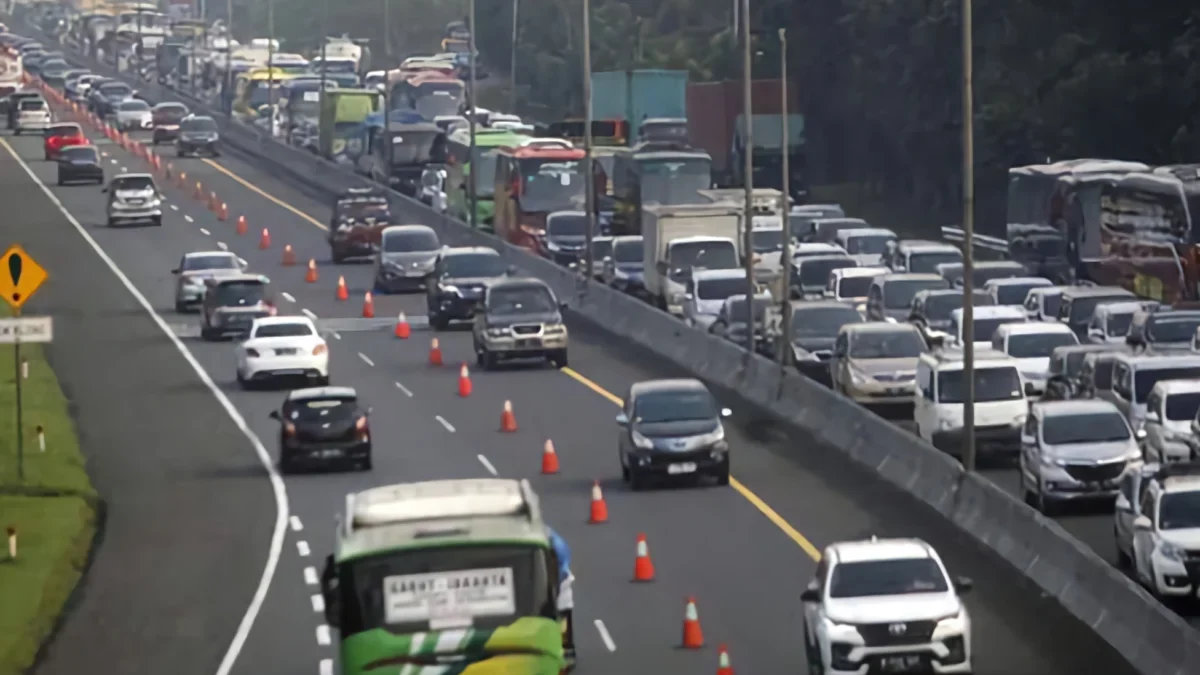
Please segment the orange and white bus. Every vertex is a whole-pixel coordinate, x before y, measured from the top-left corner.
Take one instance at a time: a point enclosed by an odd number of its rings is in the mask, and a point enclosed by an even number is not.
[[[586,172],[584,166],[585,153],[564,140],[536,140],[517,148],[504,148],[497,152],[494,195],[495,206],[494,225],[496,234],[507,241],[527,249],[540,252],[544,245],[546,218],[551,213],[568,210],[579,211],[584,210]]]

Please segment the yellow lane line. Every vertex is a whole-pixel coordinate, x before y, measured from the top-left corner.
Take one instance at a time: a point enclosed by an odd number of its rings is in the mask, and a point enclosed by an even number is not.
[[[820,550],[767,503],[741,482],[731,476],[730,485],[791,539],[811,558],[815,561],[819,560],[821,556]],[[568,367],[562,367],[560,371],[619,407],[623,407],[624,401],[589,378]]]
[[[742,483],[731,476],[730,485],[800,547],[812,560],[819,560],[821,556],[820,550],[767,503]],[[326,226],[302,211],[261,189],[240,176],[210,159],[203,159],[205,163],[255,193],[273,203],[289,211],[322,230],[328,230]],[[585,386],[620,408],[624,403],[622,399],[580,373],[568,367],[563,367],[561,372]]]
[[[214,161],[206,158],[201,161],[248,189],[278,206],[287,210],[323,231],[328,231],[328,227],[299,209],[266,192],[250,182]]]

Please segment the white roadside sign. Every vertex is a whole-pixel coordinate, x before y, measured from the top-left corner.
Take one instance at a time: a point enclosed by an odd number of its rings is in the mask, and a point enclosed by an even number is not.
[[[0,344],[29,343],[52,343],[53,333],[52,317],[31,317],[9,318],[0,319]]]

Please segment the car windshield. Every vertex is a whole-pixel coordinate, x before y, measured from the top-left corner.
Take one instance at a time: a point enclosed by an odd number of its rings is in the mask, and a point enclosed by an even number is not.
[[[862,322],[862,318],[855,309],[848,307],[829,307],[809,308],[797,307],[793,309],[792,320],[792,331],[794,336],[800,338],[835,338],[842,326],[849,324]]]
[[[141,112],[148,111],[150,108],[148,104],[144,101],[138,100],[130,100],[119,103],[119,111],[124,112]]]
[[[38,98],[28,98],[20,101],[20,109],[24,111],[43,110],[46,106],[44,101]]]
[[[946,251],[911,253],[908,257],[908,266],[907,271],[913,273],[935,273],[938,265],[945,263],[962,263],[962,255],[959,251]]]
[[[828,283],[830,272],[836,269],[859,266],[852,258],[834,258],[814,258],[802,259],[798,266],[797,283],[803,288],[825,288]]]
[[[1146,332],[1148,340],[1153,343],[1167,343],[1190,342],[1195,335],[1200,324],[1200,316],[1194,315],[1185,316],[1153,318],[1147,322]]]
[[[895,241],[895,237],[885,234],[871,234],[867,235],[857,235],[848,237],[845,248],[850,255],[883,255],[887,252],[889,242]]]
[[[1135,390],[1134,394],[1136,403],[1145,403],[1146,398],[1157,382],[1167,380],[1177,380],[1200,379],[1200,366],[1183,366],[1185,367],[1161,368],[1140,368],[1136,370],[1134,376]]]
[[[1200,491],[1192,491],[1180,492],[1165,492],[1159,500],[1159,514],[1158,521],[1160,530],[1170,530],[1200,528]]]
[[[1164,404],[1167,421],[1189,421],[1195,418],[1200,407],[1200,392],[1181,392],[1168,395]]]
[[[1011,366],[977,368],[974,374],[975,402],[983,402],[1016,400],[1024,397],[1020,377],[1016,368]],[[937,377],[938,401],[942,403],[964,403],[966,395],[966,380],[962,369],[940,371]]]
[[[562,210],[581,207],[584,196],[585,183],[581,160],[521,159],[520,163],[523,176],[523,186],[519,195],[522,210],[530,212]]]
[[[601,239],[597,238],[592,240],[593,263],[597,265],[606,258],[612,257],[613,244],[611,239]]]
[[[914,330],[858,331],[851,333],[849,343],[849,357],[857,359],[915,358],[926,351],[926,346],[918,333]]]
[[[1114,313],[1110,313],[1107,318],[1106,329],[1108,337],[1122,337],[1128,334],[1134,316],[1134,312],[1130,312]]]
[[[244,306],[255,305],[264,301],[266,288],[264,283],[253,281],[237,281],[220,284],[216,290],[216,298],[219,305],[226,306]]]
[[[255,338],[290,337],[301,336],[309,336],[313,335],[313,330],[307,323],[301,322],[294,322],[292,323],[279,323],[267,324],[259,326],[254,334]]]
[[[658,423],[691,420],[716,420],[718,415],[715,402],[711,394],[706,391],[673,392],[651,393],[641,395],[636,398],[634,406],[634,423]]]
[[[153,116],[156,121],[161,123],[178,124],[188,113],[187,109],[181,106],[169,105],[164,106],[158,106],[153,109]]]
[[[929,296],[926,300],[924,306],[925,317],[927,321],[940,322],[950,321],[953,310],[963,308],[963,293],[941,293]],[[974,303],[976,307],[985,306],[992,306],[994,303],[990,295],[980,292],[974,292]]]
[[[547,289],[536,287],[520,287],[522,288],[493,289],[488,298],[488,313],[495,315],[541,314],[558,311],[553,297]]]
[[[643,262],[644,254],[643,243],[640,238],[636,240],[622,240],[614,243],[612,256],[615,262],[621,264],[639,263]]]
[[[586,237],[587,227],[587,219],[585,215],[579,214],[560,214],[549,218],[547,222],[547,236]]]
[[[1085,296],[1072,298],[1067,309],[1068,313],[1067,319],[1069,324],[1080,326],[1086,324],[1093,314],[1096,307],[1101,304],[1119,301],[1128,301],[1132,297],[1128,295],[1113,295],[1109,296]]]
[[[76,125],[58,125],[60,126],[49,127],[44,133],[44,137],[57,137],[74,136],[80,133],[80,128]]]
[[[224,254],[215,254],[213,255],[203,255],[189,256],[185,258],[182,269],[186,271],[228,269],[237,269],[241,266],[235,256]]]
[[[895,310],[906,309],[911,305],[913,299],[918,292],[928,289],[943,289],[949,286],[944,279],[931,280],[917,279],[892,279],[886,281],[883,286],[883,297],[885,309]]]
[[[751,232],[753,247],[755,252],[760,253],[778,251],[782,250],[783,246],[782,229],[755,229]]]
[[[1042,440],[1049,445],[1112,442],[1124,441],[1130,439],[1130,431],[1123,416],[1117,411],[1099,413],[1058,415],[1049,413],[1042,421]]]
[[[747,283],[744,276],[740,278],[736,277],[729,278],[703,279],[697,282],[697,289],[700,300],[725,300],[731,296],[745,293],[747,289]]]
[[[99,93],[105,97],[111,98],[126,97],[132,95],[132,89],[127,85],[120,83],[107,83],[99,86]]]
[[[842,277],[838,285],[837,294],[838,298],[862,298],[868,295],[870,287],[874,280],[874,277],[868,276],[850,276],[848,277]]]
[[[1026,334],[1016,334],[1008,336],[1007,347],[1007,353],[1014,358],[1045,358],[1050,356],[1055,348],[1062,346],[1078,344],[1078,340],[1074,334],[1069,332],[1052,332],[1054,333]]]
[[[432,252],[441,247],[437,237],[432,231],[421,229],[385,233],[383,241],[383,251],[389,253]]]
[[[687,270],[693,267],[704,269],[730,269],[738,267],[739,263],[736,249],[731,241],[705,241],[677,243],[671,245],[668,253],[668,266],[672,277],[677,277],[681,275]]]
[[[113,191],[142,191],[155,189],[155,185],[153,179],[148,176],[132,176],[117,179],[113,181]]]
[[[181,131],[194,132],[213,132],[217,131],[217,126],[215,120],[208,118],[197,118],[185,121],[181,125]]]
[[[80,163],[87,162],[94,162],[98,160],[96,149],[94,147],[80,146],[65,148],[61,154],[63,158],[71,162],[76,162]]]
[[[505,275],[506,265],[499,255],[478,253],[479,254],[459,254],[446,256],[444,260],[445,276],[452,278],[491,278]]]
[[[380,221],[386,221],[390,219],[390,207],[386,199],[348,199],[339,201],[335,206],[335,211],[339,219],[346,221],[374,219]]]
[[[1049,292],[1040,294],[1043,310],[1042,315],[1047,318],[1053,318],[1058,316],[1062,298],[1061,292],[1056,292],[1052,293]]]
[[[949,590],[948,583],[942,570],[932,558],[907,558],[900,559],[839,563],[832,570],[829,586],[829,597],[834,598],[846,598],[929,593],[943,593]]]
[[[1011,284],[1002,284],[997,287],[996,292],[998,305],[1022,305],[1031,289],[1043,285],[1036,283],[1013,283]]]
[[[288,402],[284,415],[293,422],[308,423],[318,423],[330,421],[343,421],[354,417],[359,411],[356,399],[343,397],[331,397]]]
[[[1024,323],[1026,319],[1015,317],[1003,317],[999,318],[983,318],[974,320],[974,333],[973,338],[975,342],[990,342],[999,327],[1009,323]],[[955,333],[960,339],[963,337],[957,324],[954,326]]]

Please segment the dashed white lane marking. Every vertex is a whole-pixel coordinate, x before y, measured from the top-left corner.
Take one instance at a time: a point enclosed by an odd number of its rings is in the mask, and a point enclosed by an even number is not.
[[[185,215],[184,217],[185,221],[189,222],[190,223],[194,223],[194,219],[189,215]]]
[[[601,619],[594,620],[594,624],[599,634],[607,649],[611,652],[616,652],[616,645],[611,636],[606,626]]]
[[[297,516],[293,515],[294,516],[290,516],[289,523],[292,530],[298,532],[303,530],[303,525],[301,521]]]
[[[317,315],[308,309],[304,307],[301,311],[304,315],[314,321],[318,319]]]
[[[228,250],[228,246],[226,243],[222,242],[218,242],[217,244],[218,248],[222,250],[223,251],[227,251]]]
[[[330,331],[334,338],[338,340],[342,340],[342,336],[336,331]]]
[[[446,419],[439,415],[434,417],[446,430],[452,433],[456,431],[455,427],[449,423]]]
[[[314,586],[318,584],[318,577],[315,568],[310,566],[305,568],[303,573],[306,585]]]
[[[302,540],[297,542],[297,548],[299,556],[304,557],[309,556],[311,551],[307,542]]]
[[[413,393],[407,388],[399,382],[395,382],[396,387],[404,393],[407,397],[413,397]]]
[[[494,476],[498,476],[498,472],[492,463],[487,459],[485,455],[479,454],[477,456],[482,465],[487,469],[490,474]]]
[[[200,228],[200,232],[206,236],[210,236],[211,232],[205,228]]]
[[[177,205],[172,204],[168,204],[171,209],[175,211],[177,211],[179,210]]]
[[[316,629],[316,635],[317,643],[321,646],[327,646],[331,644],[331,638],[329,626],[325,625],[319,625]]]
[[[118,160],[114,159],[110,159],[110,162],[115,165],[118,164]]]
[[[333,659],[321,659],[319,663],[319,675],[333,675]]]
[[[283,298],[289,302],[294,303],[296,302],[296,299],[290,294],[286,292],[282,292],[281,295]]]
[[[358,356],[368,365],[374,367],[375,363],[366,355],[359,351]],[[336,337],[336,332],[335,335]]]
[[[109,157],[109,153],[105,152],[101,152],[101,156],[104,157]]]
[[[323,612],[325,608],[324,600],[322,594],[313,594],[310,599],[312,606],[314,612],[319,613]]]

